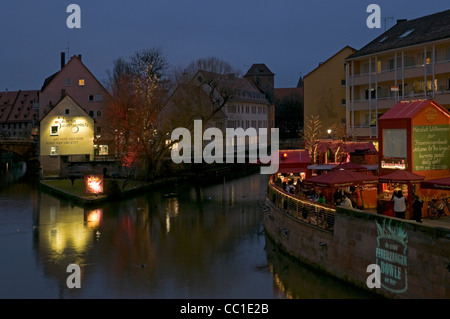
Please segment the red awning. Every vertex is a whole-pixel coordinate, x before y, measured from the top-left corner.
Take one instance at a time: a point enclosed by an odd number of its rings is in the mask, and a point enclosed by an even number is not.
[[[337,170],[329,173],[307,178],[303,181],[304,185],[310,186],[325,187],[339,187],[356,186],[362,184],[373,184],[378,182],[378,177],[373,175],[368,175],[368,174],[350,171],[344,170]]]
[[[435,189],[446,190],[450,190],[450,177],[445,177],[447,178],[442,178],[429,180],[423,181],[420,183],[420,187],[424,189]]]
[[[382,183],[394,183],[409,184],[420,183],[425,177],[408,171],[402,170],[397,170],[392,173],[380,176],[379,178],[379,182]]]

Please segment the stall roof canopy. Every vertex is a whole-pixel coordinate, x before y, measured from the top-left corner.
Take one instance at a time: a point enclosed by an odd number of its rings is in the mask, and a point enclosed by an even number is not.
[[[450,190],[450,177],[447,177],[443,178],[434,179],[423,181],[420,183],[420,187],[424,189],[433,189]]]
[[[310,163],[310,159],[309,152],[304,149],[297,149],[293,150],[279,150],[279,166],[278,173],[294,173],[305,172],[307,167]]]
[[[335,152],[339,149],[341,151],[345,153],[353,153],[357,151],[365,151],[377,153],[377,150],[372,142],[365,142],[349,141],[327,140],[323,140],[318,143],[317,148],[320,153],[326,152],[328,148],[333,152]]]
[[[363,173],[356,172],[344,170],[337,170],[329,173],[318,175],[304,180],[304,185],[312,186],[325,187],[341,187],[354,186],[362,184],[373,184],[378,182],[378,176],[371,175]]]
[[[368,170],[366,166],[361,165],[351,162],[345,162],[335,166],[331,169],[332,171],[341,169],[353,171],[366,171]]]
[[[422,110],[422,109],[431,104],[445,113],[447,113],[444,107],[440,106],[436,101],[428,99],[430,100],[422,100],[402,101],[396,104],[379,118],[379,120],[396,119],[411,119]]]
[[[405,184],[412,183],[418,183],[422,181],[425,177],[408,171],[402,170],[397,170],[393,172],[385,175],[379,176],[379,182],[382,183],[401,183]]]

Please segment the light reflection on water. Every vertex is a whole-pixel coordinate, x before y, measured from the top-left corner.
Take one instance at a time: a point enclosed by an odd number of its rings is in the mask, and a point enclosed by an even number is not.
[[[7,284],[0,286],[0,298],[256,298],[367,298],[366,294],[324,276],[305,270],[301,265],[284,257],[275,250],[266,251],[267,245],[262,223],[262,213],[257,201],[264,199],[268,176],[256,174],[251,176],[207,186],[191,185],[174,185],[169,188],[156,190],[124,201],[111,203],[96,207],[80,207],[38,190],[35,183],[20,182],[0,189],[0,203],[4,208],[0,213],[0,252],[9,256],[0,272],[0,282]],[[67,266],[73,262],[81,267],[81,289],[69,289],[66,284]]]

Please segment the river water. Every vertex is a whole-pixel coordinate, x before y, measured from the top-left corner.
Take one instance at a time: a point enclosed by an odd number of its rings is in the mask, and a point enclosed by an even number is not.
[[[139,299],[144,298],[177,299],[181,298],[234,299],[359,299],[372,298],[367,293],[313,270],[278,251],[265,236],[262,221],[263,214],[257,202],[265,199],[268,176],[257,174],[210,185],[182,184],[160,189],[122,201],[105,204],[95,207],[83,208],[39,190],[37,181],[17,180],[14,175],[2,175],[0,187],[0,251],[2,258],[0,269],[0,299],[55,299],[59,298],[76,299],[104,298],[111,299]],[[69,288],[66,281],[73,272],[67,267],[75,263],[80,269],[80,288]]]

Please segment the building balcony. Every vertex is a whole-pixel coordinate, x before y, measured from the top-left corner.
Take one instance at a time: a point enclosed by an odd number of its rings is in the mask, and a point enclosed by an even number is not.
[[[370,138],[377,137],[378,130],[376,126],[367,126],[369,125],[364,126],[360,125],[362,126],[355,126],[353,131],[353,135],[358,138]]]
[[[400,81],[404,77],[405,79],[418,78],[424,77],[425,75],[430,76],[433,74],[433,66],[435,76],[443,74],[450,73],[450,60],[443,60],[445,61],[440,61],[433,64],[421,64],[417,65],[407,66],[403,68],[391,69],[387,69],[377,73],[374,71],[370,77],[368,73],[362,73],[351,76],[347,80],[348,84],[355,86],[368,85],[369,83],[373,83],[394,82],[395,80]]]

